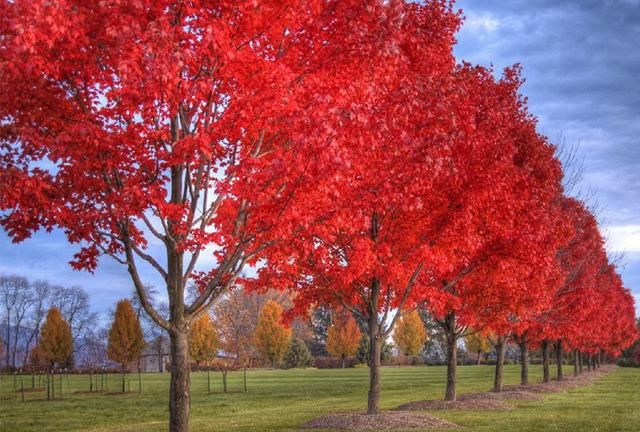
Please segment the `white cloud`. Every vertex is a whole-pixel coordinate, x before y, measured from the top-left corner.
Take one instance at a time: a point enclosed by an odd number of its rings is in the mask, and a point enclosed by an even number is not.
[[[604,235],[607,242],[607,250],[614,252],[640,252],[640,225],[618,225],[616,226],[611,226],[604,228]]]
[[[469,13],[466,18],[463,28],[465,30],[467,30],[473,33],[493,33],[497,30],[500,25],[500,21],[491,14],[481,14]]]

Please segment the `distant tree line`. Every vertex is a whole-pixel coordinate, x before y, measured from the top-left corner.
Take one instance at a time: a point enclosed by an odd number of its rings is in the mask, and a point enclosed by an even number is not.
[[[49,310],[56,307],[68,324],[74,341],[74,349],[64,366],[70,367],[83,363],[94,354],[95,344],[102,338],[96,327],[98,315],[90,310],[89,296],[85,290],[78,286],[67,287],[39,280],[33,282],[22,276],[10,275],[0,275],[0,336],[4,347],[0,361],[0,367],[7,369],[20,368],[28,364],[31,351],[38,341],[43,323]]]
[[[151,357],[152,370],[162,372],[169,361],[168,336],[144,311],[135,293],[119,302],[116,309],[108,312],[109,318],[101,321],[89,308],[89,294],[81,286],[66,287],[43,281],[32,282],[23,276],[1,275],[0,280],[0,366],[5,369],[26,369],[48,371],[55,367],[62,369],[111,370],[142,370],[142,356]],[[210,311],[192,324],[189,339],[189,351],[193,367],[225,371],[248,367],[349,367],[368,363],[369,345],[365,322],[358,321],[347,311],[318,306],[305,318],[286,319],[284,312],[292,306],[290,296],[279,292],[251,293],[239,287],[222,296]],[[401,315],[390,338],[384,341],[381,354],[384,363],[399,365],[422,364],[432,365],[447,364],[447,342],[443,329],[424,308]],[[495,364],[499,353],[490,333],[468,329],[464,338],[457,343],[457,364]],[[65,322],[70,332],[70,343],[55,354],[45,352],[41,343],[48,321]],[[516,340],[506,340],[504,358],[506,363],[519,363],[523,357]],[[624,365],[640,365],[640,350],[636,344],[624,352],[620,362]],[[146,287],[148,297],[161,314],[168,314],[168,306],[158,298],[153,287]],[[542,356],[532,352],[530,361],[537,364],[543,361]]]

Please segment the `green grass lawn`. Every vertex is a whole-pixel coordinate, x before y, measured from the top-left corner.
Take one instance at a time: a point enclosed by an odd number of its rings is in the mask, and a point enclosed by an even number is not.
[[[206,373],[193,373],[192,379],[191,430],[195,432],[216,431],[234,432],[277,431],[293,431],[303,422],[319,415],[335,411],[364,410],[366,403],[368,372],[366,368],[339,370],[260,370],[248,372],[248,393],[242,393],[242,372],[231,372],[229,378],[229,389],[233,393],[221,394],[221,374],[212,374],[215,393],[208,395]],[[165,431],[167,422],[168,374],[143,374],[143,394],[111,395],[75,393],[88,390],[88,376],[71,376],[63,381],[63,400],[45,401],[46,393],[25,393],[26,402],[22,403],[20,392],[13,394],[14,378],[4,375],[0,384],[0,432],[43,431]],[[640,369],[619,368],[590,385],[556,394],[546,394],[544,401],[516,401],[517,410],[509,411],[437,411],[433,414],[463,426],[470,431],[640,431]],[[445,367],[383,367],[382,408],[391,408],[408,401],[443,397],[445,374]],[[489,366],[463,366],[458,371],[459,393],[488,390],[492,383],[493,368]],[[519,371],[518,366],[506,366],[505,384],[518,383]],[[540,381],[540,366],[532,366],[531,382]],[[109,389],[116,392],[119,384],[117,375],[109,378]],[[131,375],[131,389],[137,389],[136,375]],[[25,377],[25,387],[32,383]]]

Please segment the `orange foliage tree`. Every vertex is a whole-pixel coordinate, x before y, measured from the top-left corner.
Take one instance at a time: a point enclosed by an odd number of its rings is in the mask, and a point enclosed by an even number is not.
[[[260,313],[256,330],[254,335],[254,339],[257,350],[261,353],[263,357],[270,361],[274,366],[281,362],[288,350],[292,334],[291,330],[281,323],[282,315],[283,311],[281,305],[273,301],[268,301],[263,307]]]
[[[336,314],[336,318],[327,331],[327,338],[326,347],[327,351],[331,356],[342,359],[342,367],[344,368],[346,358],[356,354],[361,338],[361,332],[354,318],[343,311]]]
[[[45,322],[42,327],[39,340],[39,346],[50,368],[56,365],[60,367],[64,365],[71,357],[73,350],[73,341],[70,327],[66,320],[63,318],[59,309],[54,307],[48,311]]]
[[[189,354],[199,368],[204,363],[211,361],[216,357],[216,352],[219,345],[219,338],[210,315],[206,313],[192,323],[189,336]]]
[[[45,363],[49,374],[53,374],[53,368],[56,364],[60,367],[68,362],[73,352],[73,340],[70,326],[64,318],[58,308],[53,307],[48,311],[46,319],[41,329],[40,336],[38,342],[38,353],[41,362]],[[53,376],[49,375],[47,381],[47,400],[55,398],[55,386],[53,385]]]
[[[132,306],[129,300],[124,299],[118,302],[113,322],[108,335],[108,341],[107,354],[110,359],[120,364],[122,368],[122,392],[125,392],[125,383],[126,365],[137,359],[138,359],[145,344],[140,323]]]
[[[427,340],[427,333],[423,322],[416,309],[410,312],[403,314],[399,319],[394,330],[393,339],[397,347],[401,353],[407,356],[416,356],[423,348]]]

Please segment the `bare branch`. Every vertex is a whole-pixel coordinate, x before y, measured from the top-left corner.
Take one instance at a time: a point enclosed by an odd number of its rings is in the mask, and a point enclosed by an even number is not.
[[[131,243],[131,246],[134,252],[141,258],[147,262],[158,271],[159,274],[166,280],[168,276],[167,272],[164,269],[152,256],[142,251],[135,243]]]
[[[123,240],[127,262],[128,271],[130,274],[132,279],[142,306],[149,316],[161,327],[168,331],[171,327],[170,323],[161,316],[154,308],[148,298],[145,287],[139,275],[135,261],[135,257],[131,245],[131,239],[125,234],[123,234]]]
[[[397,310],[391,322],[387,328],[383,333],[385,337],[388,336],[393,329],[398,319],[402,314],[402,310],[408,299],[418,277],[424,266],[421,262],[417,267],[412,274],[405,288],[403,295],[399,304],[398,305]]]
[[[141,216],[141,218],[149,230],[155,237],[164,242],[166,239],[166,235],[161,234],[160,232],[155,229],[146,215],[145,216],[144,213]]]

